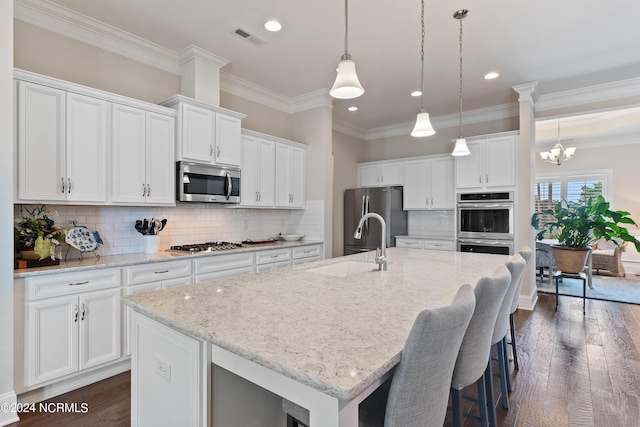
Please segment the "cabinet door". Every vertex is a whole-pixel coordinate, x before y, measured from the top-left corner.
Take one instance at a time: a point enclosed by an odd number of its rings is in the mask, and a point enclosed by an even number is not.
[[[146,112],[146,179],[147,185],[146,204],[175,204],[175,175],[174,152],[174,127],[175,121],[173,117],[155,113]]]
[[[492,187],[511,186],[515,185],[515,137],[511,136],[494,138],[485,140],[486,148],[486,163],[485,182],[487,187]]]
[[[454,164],[454,160],[451,156],[450,158],[438,158],[430,160],[430,184],[431,192],[430,209],[454,209],[455,203]]]
[[[146,158],[145,147],[146,143],[145,138],[145,111],[138,109],[113,103],[113,128],[112,132],[113,146],[112,174],[113,184],[112,189],[114,202],[131,203],[144,203],[146,191],[146,173],[145,168]]]
[[[120,289],[107,290],[79,295],[79,347],[80,369],[84,369],[99,365],[120,358],[121,352],[121,346],[120,321],[121,317],[120,304]]]
[[[424,160],[417,161],[407,161],[404,168],[406,182],[403,193],[403,210],[410,210],[427,209],[430,205],[430,195],[428,192],[428,179],[427,168],[428,162]]]
[[[66,196],[67,201],[102,202],[107,202],[107,164],[108,111],[109,103],[99,99],[68,92],[66,102],[67,116],[66,139],[66,173],[67,177]]]
[[[380,184],[379,165],[375,164],[373,165],[364,165],[358,166],[358,181],[360,187],[364,187],[379,186]]]
[[[257,142],[257,157],[258,181],[257,185],[258,191],[258,205],[268,207],[274,206],[275,202],[275,182],[276,170],[275,172],[276,161],[275,157],[276,155],[275,142],[266,140],[260,139]]]
[[[20,81],[18,85],[18,127],[17,131],[18,143],[17,163],[18,173],[18,199],[22,200],[45,201],[57,201],[65,199],[66,180],[65,169],[65,92],[44,86]]]
[[[70,374],[78,371],[78,333],[79,311],[77,295],[68,297],[54,298],[41,301],[28,303],[27,334],[27,346],[26,350],[28,378],[26,383],[30,386]]]
[[[227,116],[216,112],[215,117],[215,139],[216,145],[215,162],[218,164],[223,164],[236,166],[240,165],[242,151],[241,150],[241,120],[234,117]]]
[[[204,109],[189,105],[185,104],[181,105],[182,121],[182,160],[189,160],[199,161],[207,163],[213,163],[215,127],[215,113],[209,110]]]
[[[242,163],[241,196],[241,205],[246,206],[254,206],[258,205],[259,193],[259,180],[260,168],[259,170],[260,158],[258,152],[258,139],[254,137],[242,135]]]
[[[483,174],[484,170],[484,150],[483,141],[468,141],[467,144],[471,154],[467,156],[458,156],[455,158],[456,166],[456,188],[483,188],[484,180]]]
[[[290,207],[295,208],[302,208],[305,206],[306,166],[306,151],[300,148],[292,147],[291,150],[290,177],[290,183],[289,187],[291,195],[290,200]]]
[[[281,207],[288,207],[290,199],[290,190],[289,186],[290,182],[290,175],[291,153],[290,147],[276,143],[276,179],[275,188],[276,206]]]
[[[380,165],[380,185],[385,186],[399,185],[403,185],[404,181],[403,172],[403,163],[384,163]]]

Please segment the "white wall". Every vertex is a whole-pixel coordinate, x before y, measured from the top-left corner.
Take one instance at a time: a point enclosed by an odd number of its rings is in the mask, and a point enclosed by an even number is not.
[[[13,239],[13,208],[12,204],[13,196],[13,119],[14,115],[13,90],[13,1],[1,1],[0,6],[0,143],[2,147],[3,154],[0,159],[0,233],[0,299],[0,405],[16,403],[16,396],[14,391],[13,376],[14,365],[13,352],[13,247],[11,243]],[[0,411],[0,425],[5,425],[17,420],[16,413]]]

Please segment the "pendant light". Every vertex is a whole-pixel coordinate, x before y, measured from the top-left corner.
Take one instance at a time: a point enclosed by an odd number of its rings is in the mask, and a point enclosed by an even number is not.
[[[348,0],[345,0],[345,53],[341,56],[341,60],[338,65],[337,74],[334,84],[329,93],[332,97],[340,99],[352,99],[360,96],[365,92],[359,81],[356,72],[355,63],[348,52]]]
[[[574,147],[570,147],[564,148],[560,141],[560,119],[558,119],[557,124],[557,142],[554,146],[550,151],[541,152],[540,155],[543,161],[548,162],[555,164],[559,166],[565,161],[571,160],[574,156],[576,148]]]
[[[421,26],[422,30],[421,37],[421,85],[420,104],[421,102],[420,110],[417,116],[416,123],[411,133],[411,136],[416,137],[424,137],[434,135],[435,131],[430,122],[429,113],[426,112],[423,105],[424,83],[424,47],[425,35],[424,12],[424,0],[421,0]]]
[[[468,16],[469,11],[466,9],[462,9],[455,12],[453,16],[454,18],[459,20],[459,98],[460,113],[459,118],[459,135],[456,140],[454,149],[451,156],[465,156],[471,154],[466,144],[466,140],[463,136],[462,129],[463,94],[462,88],[463,78],[463,34],[462,20]]]

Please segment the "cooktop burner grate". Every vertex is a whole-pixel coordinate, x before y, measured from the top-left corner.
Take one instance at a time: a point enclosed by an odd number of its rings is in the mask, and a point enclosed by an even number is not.
[[[188,252],[207,252],[228,250],[240,248],[243,246],[238,243],[227,242],[221,241],[223,242],[210,242],[194,244],[179,245],[171,246],[170,249],[172,250]]]

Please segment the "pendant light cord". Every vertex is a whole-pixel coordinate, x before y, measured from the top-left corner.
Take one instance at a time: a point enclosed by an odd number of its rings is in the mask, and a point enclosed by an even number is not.
[[[424,110],[423,104],[424,82],[424,51],[425,35],[424,12],[424,0],[421,0],[421,80],[420,111],[423,112]]]
[[[462,127],[463,98],[463,36],[463,31],[462,22],[463,16],[459,20],[459,26],[460,30],[459,37],[459,105],[460,109],[459,124],[459,138],[463,138]]]
[[[345,45],[345,52],[342,58],[343,60],[347,60],[351,58],[348,52],[348,0],[345,0],[345,39],[344,37]]]

